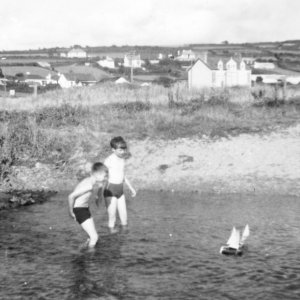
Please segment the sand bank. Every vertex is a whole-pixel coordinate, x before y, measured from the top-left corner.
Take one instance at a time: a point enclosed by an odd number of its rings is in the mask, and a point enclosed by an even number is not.
[[[240,192],[269,192],[300,195],[300,125],[286,129],[278,129],[268,134],[243,134],[236,137],[213,140],[207,138],[199,139],[193,138],[170,141],[158,140],[153,141],[147,140],[132,143],[131,150],[133,156],[128,165],[128,174],[140,188],[159,188],[191,190],[235,193]]]
[[[128,161],[127,174],[137,189],[174,190],[181,190],[220,193],[268,193],[300,195],[300,125],[284,129],[277,129],[270,133],[244,134],[234,137],[217,139],[201,138],[188,138],[172,140],[133,140],[129,141],[132,157]],[[94,155],[98,152],[96,143],[89,154],[82,151],[74,157],[66,169],[38,163],[35,168],[18,167],[14,175],[19,188],[35,189],[40,188],[63,190],[71,189],[78,179],[78,171],[85,170],[92,153]]]

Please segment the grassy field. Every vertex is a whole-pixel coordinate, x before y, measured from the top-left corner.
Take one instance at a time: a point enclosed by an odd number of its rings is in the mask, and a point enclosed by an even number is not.
[[[54,69],[61,73],[72,73],[89,74],[93,76],[97,81],[99,81],[103,79],[111,77],[108,73],[100,69],[89,66],[72,64],[73,65],[58,66]]]
[[[26,75],[27,73],[30,74],[38,75],[44,77],[48,75],[49,74],[53,75],[57,74],[57,73],[48,69],[40,67],[30,66],[3,66],[1,68],[5,76],[14,76],[19,73]]]
[[[62,162],[67,165],[78,152],[82,152],[89,156],[98,156],[107,152],[108,141],[112,136],[121,135],[129,140],[152,139],[175,139],[185,137],[209,137],[215,139],[222,137],[228,137],[244,133],[255,133],[269,131],[277,127],[288,126],[300,122],[300,90],[296,87],[288,87],[284,101],[281,93],[271,87],[258,86],[251,89],[234,88],[226,90],[213,90],[189,91],[184,84],[178,84],[169,89],[154,85],[146,88],[117,86],[112,84],[105,85],[48,92],[36,98],[0,99],[0,173],[3,178],[9,171],[11,166],[17,164],[29,164],[38,161],[58,164]],[[98,150],[91,154],[91,149]]]

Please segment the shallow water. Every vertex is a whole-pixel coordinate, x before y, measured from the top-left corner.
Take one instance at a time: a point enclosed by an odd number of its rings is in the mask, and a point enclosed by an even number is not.
[[[101,239],[94,252],[80,250],[80,245],[87,239],[80,227],[67,216],[66,195],[59,195],[46,203],[16,210],[0,212],[0,299],[173,299],[300,299],[300,198],[290,197],[268,197],[249,195],[212,195],[165,193],[144,191],[139,194],[137,198],[128,200],[128,209],[130,224],[130,233],[121,233],[111,236],[107,234],[105,209],[102,203],[100,211],[96,211],[95,206],[91,208]],[[250,226],[251,234],[248,240],[248,251],[241,257],[227,257],[219,254],[219,248],[227,239],[234,224],[241,230],[247,222]]]

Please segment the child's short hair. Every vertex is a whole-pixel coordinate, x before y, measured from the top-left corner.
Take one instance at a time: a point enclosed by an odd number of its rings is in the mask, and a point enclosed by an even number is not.
[[[101,162],[97,162],[93,164],[92,167],[92,173],[99,172],[108,172],[108,168],[102,163]]]
[[[119,148],[123,148],[126,149],[127,147],[127,145],[125,141],[122,136],[118,136],[113,138],[112,138],[110,142],[110,144],[111,148],[115,149]]]

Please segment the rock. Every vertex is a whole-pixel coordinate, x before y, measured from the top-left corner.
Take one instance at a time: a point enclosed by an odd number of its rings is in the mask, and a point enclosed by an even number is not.
[[[158,166],[158,170],[162,173],[164,173],[170,166],[166,164],[163,164]]]
[[[31,205],[37,203],[42,203],[46,201],[52,196],[56,193],[56,191],[42,190],[35,190],[31,191],[25,190],[11,190],[5,193],[1,193],[0,204],[0,210],[2,209],[15,208],[20,206],[24,206]]]
[[[194,161],[194,157],[193,156],[185,155],[180,155],[178,156],[180,163],[194,162],[192,161]]]

